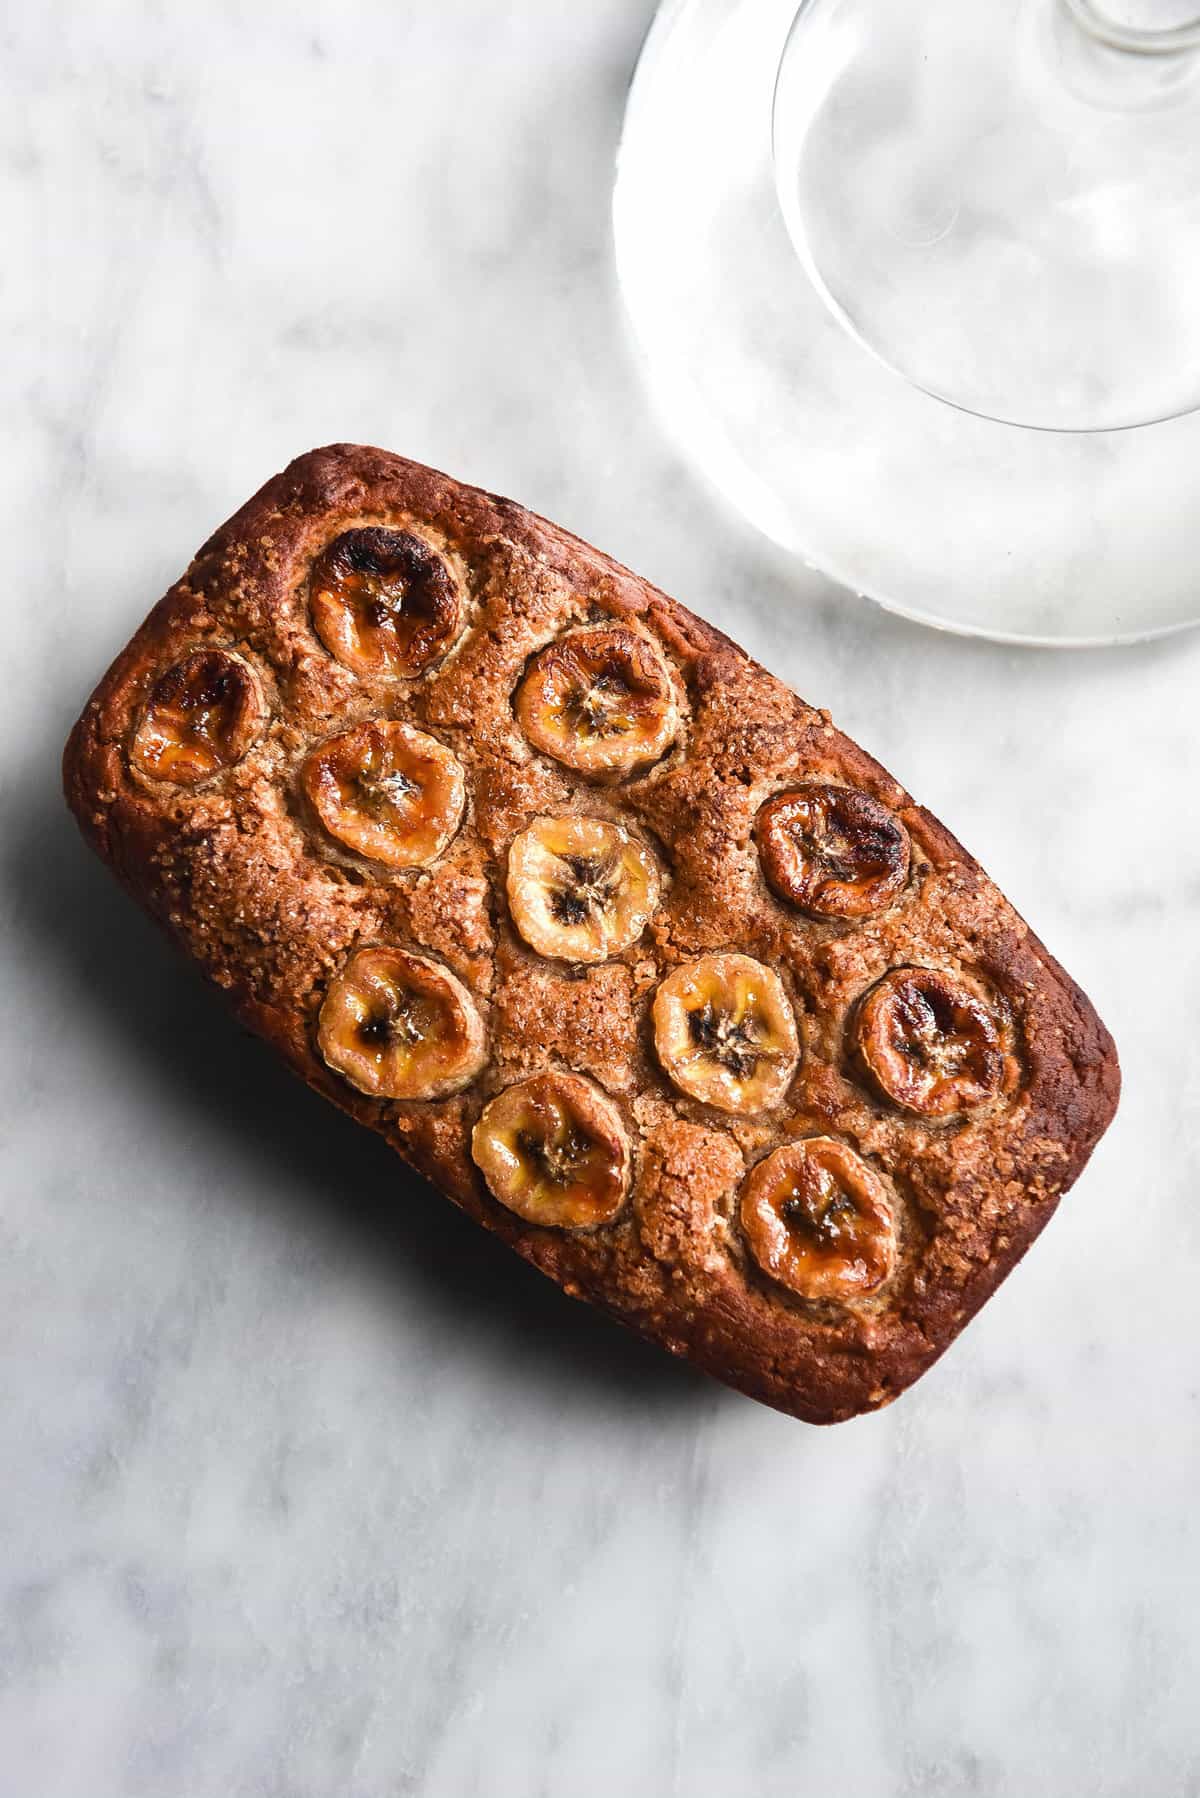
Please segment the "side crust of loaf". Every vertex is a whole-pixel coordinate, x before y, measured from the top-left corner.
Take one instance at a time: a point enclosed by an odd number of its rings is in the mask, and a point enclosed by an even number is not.
[[[833,1422],[889,1403],[939,1356],[1029,1247],[1085,1164],[1116,1108],[1120,1080],[1114,1045],[1091,1005],[963,848],[872,759],[722,634],[594,549],[520,507],[378,449],[338,445],[304,455],[268,483],[207,542],[101,681],[72,733],[63,759],[66,796],[86,838],[122,882],[308,1084],[381,1135],[443,1193],[559,1284],[749,1395],[810,1422]],[[738,1227],[737,1196],[746,1171],[779,1144],[816,1133],[843,1136],[881,1170],[900,1199],[899,1260],[884,1290],[852,1304],[806,1302],[771,1281],[750,1259]],[[469,990],[487,1025],[490,1061],[479,1079],[452,1097],[423,1102],[368,1099],[328,1069],[316,1048],[316,1017],[329,983],[359,944],[403,944],[445,964]],[[915,964],[965,972],[995,993],[1014,1019],[1022,1078],[1014,1096],[976,1116],[937,1123],[899,1114],[855,1070],[846,1031],[863,994],[891,967]],[[606,784],[588,780],[532,749],[514,719],[512,696],[532,655],[573,624],[634,619],[657,641],[677,677],[683,721],[676,746],[645,774]],[[485,1102],[504,1086],[549,1066],[588,1074],[617,1103],[633,1144],[632,1195],[612,1225],[579,1231],[532,1227],[492,1198],[470,1157],[470,1132]],[[405,718],[451,747],[468,773],[465,825],[433,866],[405,874],[374,874],[323,841],[297,798],[296,769],[310,748],[348,725],[378,716]],[[744,951],[781,973],[800,1025],[804,1059],[783,1107],[756,1118],[731,1118],[673,1088],[657,1061],[647,1019],[656,986],[679,963],[728,949]],[[626,822],[653,846],[667,875],[660,907],[640,942],[615,960],[580,968],[538,958],[513,929],[504,900],[507,845],[535,814],[576,809]],[[330,657],[313,631],[307,602],[310,563],[338,532],[369,524],[410,530],[447,560],[466,592],[466,628],[446,660],[411,683],[359,677]],[[914,846],[911,878],[894,905],[854,925],[815,922],[781,902],[762,878],[753,834],[763,801],[799,780],[829,780],[859,786],[902,818]],[[127,745],[156,678],[190,649],[211,644],[235,650],[259,673],[271,712],[267,728],[236,767],[191,789],[145,780],[130,764]]]

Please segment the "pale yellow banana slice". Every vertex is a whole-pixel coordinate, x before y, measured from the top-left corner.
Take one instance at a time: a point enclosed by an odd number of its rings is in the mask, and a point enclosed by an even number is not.
[[[659,882],[657,868],[648,850],[621,826],[601,819],[568,815],[538,818],[514,839],[509,852],[507,882],[508,901],[514,924],[526,942],[542,956],[587,964],[601,962],[626,950],[642,933],[658,902]]]
[[[729,1113],[747,1115],[765,1110],[781,1102],[798,1065],[800,1049],[795,1019],[780,978],[774,971],[743,954],[712,955],[674,970],[659,987],[652,1011],[658,1057],[669,1076],[686,1094]]]

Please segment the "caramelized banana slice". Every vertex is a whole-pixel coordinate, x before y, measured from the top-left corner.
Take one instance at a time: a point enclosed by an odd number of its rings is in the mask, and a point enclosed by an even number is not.
[[[775,1150],[754,1168],[744,1184],[740,1220],[751,1255],[768,1275],[805,1299],[845,1301],[877,1290],[893,1269],[896,1245],[892,1211],[882,1181],[852,1149],[835,1139],[820,1137],[800,1141]]]
[[[192,785],[238,762],[261,731],[267,711],[258,679],[246,661],[224,649],[197,649],[169,669],[156,682],[130,748],[131,763],[149,778]]]
[[[910,855],[909,835],[896,817],[873,797],[855,788],[812,783],[775,796],[759,812],[757,831],[761,863],[768,882],[780,897],[818,918],[858,919],[879,909],[900,893],[908,878]]]
[[[506,1089],[486,1105],[472,1135],[472,1155],[495,1198],[526,1221],[543,1226],[580,1228],[609,1222],[623,1206],[629,1182],[630,1154],[624,1127],[616,1107],[595,1084],[576,1074],[547,1071]]]
[[[623,772],[658,759],[673,740],[677,726],[677,713],[670,677],[661,654],[644,636],[629,627],[617,625],[570,631],[534,657],[517,693],[515,708],[519,723],[534,746],[573,769],[586,773]]]
[[[720,954],[678,968],[663,981],[654,999],[653,1018],[656,1048],[663,1067],[678,1087],[693,1097],[731,1113],[751,1115],[781,1102],[800,1059],[796,1022],[778,974],[742,954]]]
[[[462,767],[451,751],[437,740],[401,722],[377,720],[358,726],[326,742],[308,757],[300,773],[301,788],[329,835],[361,856],[396,870],[428,865],[440,854],[457,831],[464,810],[466,791]]]
[[[433,1099],[457,1091],[476,1077],[486,1061],[484,1024],[463,984],[439,963],[401,949],[378,947],[358,950],[330,986],[319,1015],[318,1042],[324,1061],[360,1091],[374,1098]]]
[[[507,890],[513,922],[525,941],[541,955],[581,963],[599,963],[629,947],[641,934],[658,901],[658,874],[650,854],[621,826],[595,818],[564,816],[538,818],[514,839],[509,852]]]
[[[406,531],[371,527],[350,530],[335,538],[315,560],[310,577],[310,604],[314,628],[326,649],[339,663],[362,676],[414,676],[443,657],[460,631],[463,601],[446,563],[419,538]]]
[[[862,1060],[884,1095],[901,1108],[933,1119],[951,1116],[985,1104],[1009,1088],[1016,1068],[1005,1046],[1003,1025],[975,986],[962,977],[933,969],[915,967],[893,970],[882,979],[861,1004],[855,1035]]]

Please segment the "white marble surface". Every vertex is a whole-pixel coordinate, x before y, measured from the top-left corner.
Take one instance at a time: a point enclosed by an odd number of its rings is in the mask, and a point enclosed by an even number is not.
[[[536,1798],[793,1798],[797,1794],[1165,1797],[1200,1792],[1200,1387],[1196,1326],[1200,837],[1195,828],[1197,641],[1067,658],[942,639],[890,619],[781,563],[693,479],[649,415],[614,294],[606,214],[616,131],[649,0],[216,3],[24,1],[7,15],[3,114],[4,540],[2,1191],[0,1198],[0,1793],[5,1798]],[[297,1089],[163,945],[77,842],[57,796],[58,748],[89,684],[209,529],[291,453],[334,437],[379,441],[521,498],[621,556],[733,632],[871,747],[963,836],[1093,995],[1123,1048],[1127,1090],[1119,1122],[1044,1240],[943,1364],[887,1414],[814,1432],[723,1391],[572,1305],[398,1170],[386,1151]]]

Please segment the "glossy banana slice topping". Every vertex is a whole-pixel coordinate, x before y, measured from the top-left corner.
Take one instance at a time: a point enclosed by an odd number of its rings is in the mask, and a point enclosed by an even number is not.
[[[526,942],[541,955],[581,963],[598,963],[620,953],[638,939],[658,903],[659,879],[651,854],[621,826],[600,819],[575,816],[539,817],[514,839],[509,852],[507,890],[512,921]]]
[[[129,749],[132,765],[149,778],[181,784],[197,784],[240,760],[262,729],[267,710],[257,676],[246,662],[228,650],[197,649],[158,677]]]
[[[581,1228],[607,1223],[621,1210],[629,1186],[630,1154],[625,1128],[615,1105],[593,1082],[577,1074],[547,1071],[506,1089],[486,1105],[472,1135],[472,1155],[495,1199],[528,1222],[546,1227]]]
[[[324,828],[336,840],[359,855],[393,870],[427,866],[444,850],[460,825],[466,798],[465,778],[460,762],[444,744],[403,722],[376,720],[355,727],[327,741],[308,757],[300,773],[300,786]]]
[[[570,631],[534,656],[514,701],[517,718],[528,738],[537,748],[575,770],[586,773],[624,772],[659,759],[674,738],[678,720],[672,684],[663,656],[647,638],[630,627],[615,625]]]
[[[952,1116],[988,1103],[1010,1087],[1016,1067],[1006,1046],[1004,1025],[976,986],[961,976],[930,968],[911,967],[891,971],[870,992],[861,1006],[856,1027],[856,1040],[862,1060],[883,1094],[900,1108],[934,1119]]]
[[[819,1136],[777,1149],[755,1167],[744,1184],[740,1219],[749,1250],[763,1271],[801,1297],[814,1300],[847,1300],[874,1292],[892,1272],[896,1251],[895,1225],[887,1190],[874,1172],[846,1143]]]
[[[759,812],[757,832],[761,863],[768,882],[782,898],[816,917],[848,920],[864,917],[886,905],[903,889],[909,874],[910,846],[907,832],[894,814],[867,793],[851,787],[811,783],[775,796]]]
[[[457,585],[447,565],[427,544],[410,532],[378,527],[347,530],[332,541],[315,560],[310,577],[310,608],[314,627],[325,648],[339,663],[362,676],[413,677],[443,657],[460,632],[463,608]]]
[[[670,1078],[688,1095],[728,1112],[747,1116],[780,1103],[795,1073],[800,1053],[796,1022],[781,980],[773,970],[742,954],[719,954],[679,967],[660,984],[652,1010],[657,1055]]]
[[[484,1025],[466,989],[452,973],[432,960],[398,948],[376,947],[358,950],[330,987],[319,1014],[318,1041],[323,1060],[359,1090],[372,1097],[417,1100],[439,1098],[462,1088],[478,1075],[486,1059]]]

